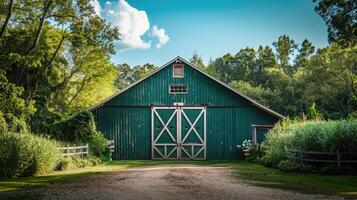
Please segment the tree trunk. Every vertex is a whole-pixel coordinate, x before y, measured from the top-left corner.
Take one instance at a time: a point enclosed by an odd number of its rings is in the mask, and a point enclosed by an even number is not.
[[[63,35],[60,41],[55,50],[55,51],[52,56],[48,63],[45,66],[45,76],[46,76],[49,69],[49,68],[54,60],[62,45],[66,37],[67,36]]]
[[[49,1],[47,5],[44,8],[43,13],[40,19],[40,23],[34,39],[32,46],[28,49],[27,54],[28,55],[32,53],[37,47],[39,42],[39,39],[43,29],[43,25],[45,21],[48,11],[50,8],[52,4],[52,1]]]
[[[9,7],[7,15],[3,25],[0,32],[0,39],[2,38],[4,34],[8,24],[11,18],[13,9],[14,1],[15,0],[11,0],[9,4]]]

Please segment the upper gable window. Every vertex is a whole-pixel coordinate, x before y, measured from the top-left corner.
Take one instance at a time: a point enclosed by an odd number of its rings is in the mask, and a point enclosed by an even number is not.
[[[173,67],[173,77],[176,78],[183,78],[184,76],[184,65],[182,64],[174,64]]]

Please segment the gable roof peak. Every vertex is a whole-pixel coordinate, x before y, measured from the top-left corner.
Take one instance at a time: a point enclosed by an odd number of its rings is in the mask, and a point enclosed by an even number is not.
[[[239,91],[220,80],[219,80],[200,69],[192,63],[186,60],[179,56],[176,56],[176,57],[157,69],[155,70],[150,74],[145,77],[138,80],[120,91],[111,96],[99,103],[87,109],[89,111],[90,111],[102,106],[107,102],[138,84],[148,78],[165,68],[172,64],[173,63],[184,63],[210,78],[235,93],[244,98],[250,102],[255,106],[279,118],[284,118],[286,117],[282,115],[277,112],[270,109],[260,104],[256,101],[249,97],[243,94]]]

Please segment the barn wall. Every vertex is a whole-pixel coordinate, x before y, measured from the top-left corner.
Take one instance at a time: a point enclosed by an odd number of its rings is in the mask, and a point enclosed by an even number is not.
[[[169,66],[138,84],[128,90],[110,101],[106,105],[110,106],[127,105],[143,106],[144,105],[173,105],[174,102],[182,102],[186,105],[199,105],[203,104],[214,105],[222,105],[229,106],[233,105],[246,106],[250,106],[250,102],[239,96],[234,93],[193,68],[185,65],[184,71],[185,75],[184,78],[173,78],[172,73],[173,67]],[[182,95],[172,95],[168,94],[168,89],[171,84],[188,84],[188,94]]]
[[[113,156],[115,159],[151,159],[151,105],[173,105],[174,102],[183,102],[189,106],[206,104],[207,108],[207,159],[214,159],[218,160],[227,159],[239,159],[243,158],[241,151],[237,146],[241,144],[244,139],[251,139],[251,135],[252,131],[251,124],[274,124],[279,119],[257,108],[245,99],[212,80],[191,67],[185,66],[185,78],[172,78],[172,66],[169,66],[157,73],[118,96],[93,111],[96,119],[98,129],[105,134],[108,139],[115,139],[116,150]],[[188,94],[184,95],[168,95],[168,88],[170,84],[188,84]]]
[[[98,129],[105,133],[106,137],[115,140],[116,150],[113,156],[116,159],[151,159],[151,108],[115,107],[104,107],[95,111],[96,118]],[[244,139],[251,139],[251,135],[252,131],[251,124],[274,124],[277,120],[254,108],[208,108],[207,111],[207,159],[219,160],[230,159],[239,159],[243,158],[241,151],[237,146],[242,143]]]

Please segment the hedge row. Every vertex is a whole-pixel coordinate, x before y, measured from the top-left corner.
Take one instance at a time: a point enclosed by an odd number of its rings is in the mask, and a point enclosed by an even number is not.
[[[55,140],[64,142],[75,143],[88,142],[91,138],[97,134],[96,128],[93,115],[87,111],[83,111],[73,116],[61,121],[52,124],[44,125],[40,130],[36,130],[37,133],[42,134],[44,133]]]
[[[352,120],[328,121],[323,121],[319,122],[313,121],[302,122],[292,121],[284,121],[269,132],[265,141],[261,146],[262,156],[260,159],[262,161],[267,165],[283,169],[286,168],[290,168],[299,167],[295,165],[297,160],[294,150],[309,151],[332,152],[357,153],[357,119],[350,119]]]
[[[9,177],[30,176],[36,174],[42,174],[50,171],[54,169],[58,161],[61,157],[61,153],[58,148],[59,144],[55,141],[28,133],[22,133],[0,132],[0,177]]]

